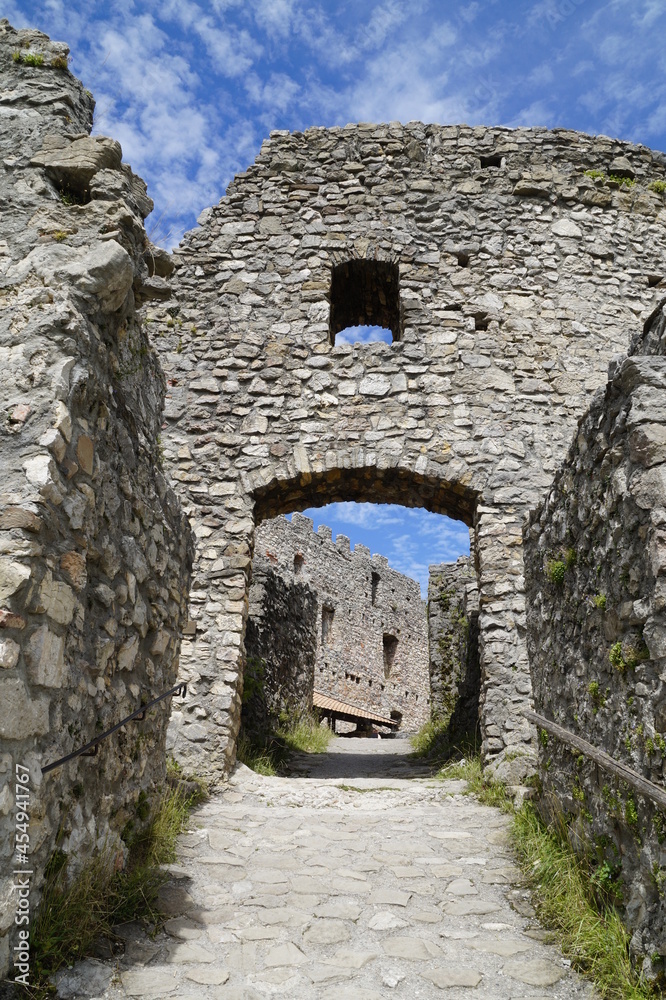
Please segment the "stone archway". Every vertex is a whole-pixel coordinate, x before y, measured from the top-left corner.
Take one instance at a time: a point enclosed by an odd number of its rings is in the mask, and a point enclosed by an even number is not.
[[[353,452],[345,453],[339,466],[317,472],[307,471],[292,475],[279,472],[268,481],[264,471],[242,481],[246,502],[242,517],[218,516],[222,531],[203,536],[225,546],[229,556],[213,577],[217,602],[229,610],[218,613],[217,624],[222,629],[220,646],[196,642],[197,619],[191,619],[191,634],[184,651],[194,669],[184,668],[192,695],[189,703],[190,717],[176,711],[171,736],[172,748],[184,764],[202,770],[202,763],[212,778],[233,760],[240,717],[245,630],[251,561],[245,554],[254,550],[254,528],[263,521],[294,510],[339,501],[391,503],[424,508],[465,522],[473,530],[481,609],[479,623],[482,688],[480,721],[485,754],[492,756],[508,746],[532,742],[533,731],[520,715],[520,708],[531,705],[531,687],[519,614],[523,607],[520,512],[508,505],[502,508],[483,507],[474,491],[460,483],[441,481],[402,467],[379,468],[375,465],[356,464]],[[316,454],[303,453],[300,460],[311,469],[316,463]],[[197,603],[197,586],[195,581],[193,608]],[[238,508],[238,497],[233,497],[232,506]]]
[[[394,479],[418,503],[473,521],[481,598],[480,641],[484,663],[485,751],[492,756],[528,734],[516,713],[530,698],[525,652],[521,520],[548,487],[594,390],[606,383],[608,360],[626,350],[638,314],[651,312],[666,244],[661,228],[645,222],[663,212],[661,195],[649,186],[663,170],[644,147],[562,131],[427,126],[413,123],[274,133],[248,171],[236,178],[219,205],[206,211],[176,253],[172,299],[152,312],[168,386],[163,439],[165,458],[199,541],[187,635],[181,667],[192,682],[191,716],[176,719],[175,752],[218,775],[232,760],[254,525],[262,516],[337,495],[357,475],[356,497],[376,500]],[[393,343],[343,345],[332,342],[339,324],[365,319],[392,327]],[[618,170],[636,181],[629,189],[602,180]],[[489,733],[490,714],[503,721]]]

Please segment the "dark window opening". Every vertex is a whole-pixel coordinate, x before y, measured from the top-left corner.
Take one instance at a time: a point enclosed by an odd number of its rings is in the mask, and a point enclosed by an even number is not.
[[[375,340],[383,339],[389,342],[400,340],[402,331],[399,286],[399,268],[395,263],[370,259],[354,259],[334,266],[332,272],[330,299],[330,339],[332,344],[336,343],[337,334],[345,332],[341,342],[356,342],[349,337],[369,343],[369,337]],[[357,333],[360,327],[365,333]]]
[[[372,591],[371,602],[374,607],[377,602],[379,589],[380,579],[380,575],[373,571],[371,575],[371,593]]]
[[[475,330],[483,331],[487,330],[490,322],[489,317],[485,314],[477,314],[474,318],[475,326]]]
[[[470,257],[468,253],[460,251],[457,255],[457,259],[459,267],[468,267],[470,262]]]
[[[660,284],[663,279],[663,275],[653,274],[647,275],[648,287],[654,287]]]
[[[322,609],[322,618],[321,627],[322,645],[326,645],[332,638],[332,633],[334,614],[334,609],[329,607],[324,606]]]
[[[294,557],[294,574],[297,579],[302,576],[304,563],[304,558],[302,554],[296,554]]]
[[[395,710],[390,710],[390,716],[391,720],[400,723],[402,720],[402,712]]]
[[[383,634],[383,648],[384,674],[385,678],[389,678],[394,663],[398,642],[397,638],[389,634]]]
[[[501,155],[480,156],[480,165],[482,169],[503,167],[504,159]]]

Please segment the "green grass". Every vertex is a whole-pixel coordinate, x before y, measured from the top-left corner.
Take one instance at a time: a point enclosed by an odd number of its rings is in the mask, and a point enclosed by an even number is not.
[[[312,717],[306,716],[295,722],[285,721],[285,725],[281,724],[277,731],[277,735],[285,744],[288,750],[312,753],[325,753],[334,734],[329,728],[322,726]]]
[[[439,718],[437,719],[431,719],[427,722],[414,734],[410,738],[410,742],[416,757],[426,757],[432,755],[442,743],[446,736],[449,725],[449,719]]]
[[[438,773],[438,777],[444,780],[464,779],[468,784],[468,792],[476,795],[482,803],[498,808],[505,812],[513,812],[513,803],[507,794],[503,784],[494,780],[488,773],[483,770],[480,755],[475,755],[458,761],[452,762],[443,767]]]
[[[604,865],[593,869],[587,860],[576,855],[564,837],[555,828],[546,826],[530,806],[526,805],[515,816],[512,832],[514,843],[524,875],[533,892],[533,901],[542,924],[556,932],[563,953],[571,959],[573,968],[589,977],[606,1000],[644,1000],[661,995],[648,984],[641,982],[632,968],[629,956],[629,936],[616,909],[609,905],[599,904],[598,895],[603,882]]]
[[[516,812],[502,784],[483,774],[480,758],[476,756],[449,764],[437,774],[442,779],[465,779],[468,783],[468,792],[476,795],[481,802],[514,814],[511,831],[513,844],[526,882],[533,891],[532,900],[542,924],[555,932],[563,954],[571,959],[572,967],[592,981],[604,1000],[651,1000],[662,995],[659,989],[641,980],[632,966],[629,956],[630,936],[612,902],[618,898],[617,874],[606,861],[599,864],[594,851],[589,857],[580,857],[573,851],[566,838],[566,824],[546,826],[529,802]]]
[[[413,750],[412,756],[418,759],[422,758],[431,763],[434,767],[441,768],[464,755],[472,757],[478,755],[478,748],[474,734],[460,735],[456,733],[453,741],[451,737],[449,718],[441,717],[427,721],[410,739]]]
[[[274,776],[278,774],[279,762],[274,748],[270,746],[260,746],[252,741],[244,732],[238,737],[236,752],[237,760],[255,772],[267,776]]]
[[[185,828],[190,812],[206,793],[176,787],[167,789],[148,825],[132,837],[130,823],[124,831],[129,844],[129,856],[125,869],[119,870],[123,855],[111,849],[101,851],[78,868],[71,867],[71,858],[58,850],[53,854],[46,869],[46,880],[32,936],[34,982],[29,995],[38,998],[53,995],[49,980],[54,973],[91,953],[92,947],[101,936],[113,937],[113,925],[140,918],[156,926],[160,921],[157,903],[158,890],[169,878],[160,866],[176,860],[176,839]]]
[[[282,715],[278,728],[264,740],[259,741],[243,731],[237,742],[237,759],[257,773],[268,776],[274,776],[283,772],[290,754],[296,751],[311,753],[325,753],[333,736],[328,728],[320,726],[315,717],[305,716],[295,719]]]

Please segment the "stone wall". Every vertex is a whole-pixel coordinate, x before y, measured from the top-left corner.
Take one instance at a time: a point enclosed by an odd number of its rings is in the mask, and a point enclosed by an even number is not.
[[[271,560],[282,577],[297,585],[306,583],[317,595],[316,659],[313,684],[317,691],[384,716],[402,719],[402,730],[416,730],[430,717],[426,613],[417,582],[391,568],[384,556],[372,555],[367,547],[357,543],[352,553],[348,537],[339,534],[333,542],[331,529],[321,524],[315,534],[311,518],[294,512],[291,522],[283,517],[263,522],[256,531],[253,573],[258,558]]]
[[[531,515],[525,533],[529,652],[536,711],[603,750],[663,788],[666,773],[666,315],[662,306],[646,325],[644,336],[635,338],[630,356],[611,365],[608,386],[600,391],[581,421],[566,459],[543,503]],[[543,731],[539,749],[543,810],[564,812],[574,845],[590,845],[621,879],[627,925],[633,933],[632,952],[639,957],[666,954],[666,830],[662,811],[582,755],[570,751]]]
[[[30,770],[29,834],[33,916],[45,862],[57,844],[75,867],[97,846],[115,850],[121,865],[124,847],[119,835],[127,823],[137,821],[136,806],[141,792],[151,798],[164,782],[168,701],[101,744],[97,757],[78,758],[43,777],[40,768],[79,747],[175,683],[180,628],[189,589],[190,533],[164,474],[158,442],[165,386],[159,362],[136,312],[136,301],[167,285],[156,272],[167,267],[167,256],[149,246],[142,219],[152,207],[142,181],[123,163],[117,142],[89,135],[94,102],[66,69],[68,49],[35,31],[16,31],[0,20],[1,199],[0,284],[0,410],[2,418],[0,509],[0,832],[0,974],[7,968],[17,896],[11,889],[15,857],[15,777],[17,764]]]
[[[281,712],[296,720],[312,711],[319,616],[317,595],[308,584],[294,579],[287,566],[276,566],[273,561],[255,552],[245,641],[246,653],[242,717],[242,728],[258,737],[266,736],[276,726]]]
[[[480,683],[480,668],[478,650],[478,588],[473,561],[468,557],[460,557],[456,562],[429,566],[428,605],[428,633],[432,718],[449,723],[448,733],[452,742],[458,742],[462,739],[475,740],[478,735]],[[496,739],[492,721],[486,728],[489,739]]]
[[[174,750],[183,763],[199,764],[202,749],[187,738],[188,724],[206,728],[205,765],[212,779],[230,767],[239,720],[247,599],[256,524],[281,514],[338,500],[394,502],[448,514],[475,528],[478,573],[482,739],[486,756],[511,751],[534,738],[519,709],[530,704],[523,595],[522,518],[543,494],[564,457],[579,415],[606,378],[608,360],[627,349],[627,331],[654,308],[666,250],[664,197],[653,184],[666,178],[663,158],[642,146],[561,130],[391,124],[272,133],[252,165],[235,179],[221,203],[205,211],[177,250],[172,299],[153,310],[168,387],[164,453],[199,540],[191,602],[192,634],[182,651],[183,677],[196,684],[196,710],[186,715]],[[360,319],[393,327],[393,344],[334,344],[339,325]]]

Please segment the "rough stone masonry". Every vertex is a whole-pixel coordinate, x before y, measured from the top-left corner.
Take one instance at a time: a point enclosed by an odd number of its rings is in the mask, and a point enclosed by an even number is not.
[[[198,539],[187,641],[183,643],[181,669],[193,692],[175,736],[175,755],[186,765],[219,776],[230,767],[239,723],[248,592],[256,526],[280,514],[337,500],[394,502],[448,514],[473,527],[479,592],[480,724],[486,758],[530,744],[534,733],[519,711],[531,700],[526,648],[521,523],[527,510],[538,502],[566,452],[577,418],[605,380],[609,359],[627,350],[629,334],[654,307],[666,249],[663,157],[643,147],[575,132],[390,123],[272,134],[252,166],[236,177],[220,204],[205,211],[174,255],[173,298],[150,310],[168,382],[164,455]],[[392,344],[336,344],[341,329],[359,323],[380,324],[392,330]]]
[[[142,222],[152,204],[113,140],[89,136],[93,103],[66,69],[66,49],[36,32],[16,32],[3,20],[0,25],[1,196],[0,371],[4,425],[0,571],[2,758],[6,778],[18,760],[26,762],[32,778],[31,844],[36,871],[41,871],[61,828],[64,848],[81,856],[131,820],[140,791],[150,792],[163,775],[166,706],[137,729],[128,727],[94,759],[78,760],[40,782],[40,765],[74,748],[172,684],[188,585],[189,531],[161,467],[162,457],[193,525],[198,547],[181,670],[193,693],[175,737],[175,754],[189,767],[219,779],[233,761],[241,704],[245,632],[255,528],[271,516],[335,500],[391,501],[449,514],[473,527],[479,597],[480,717],[485,757],[511,755],[535,738],[519,711],[531,701],[526,649],[521,521],[549,485],[593,392],[606,383],[606,366],[662,295],[665,249],[664,158],[644,147],[565,131],[389,123],[272,134],[254,163],[184,241],[173,260],[148,244]],[[392,344],[335,344],[339,331],[362,322],[390,328]],[[168,395],[160,444],[163,383],[157,358],[135,306],[146,304],[167,377]],[[4,789],[1,803],[3,859],[10,858],[12,794]],[[1,933],[8,929],[13,903],[3,882]],[[7,935],[0,936],[0,961],[7,959]],[[623,637],[618,655],[631,670]]]
[[[160,365],[136,311],[137,303],[163,285],[169,257],[148,242],[142,220],[153,207],[143,183],[122,161],[118,142],[90,135],[94,102],[67,70],[67,48],[35,31],[15,31],[4,20],[0,22],[0,204],[0,388],[2,468],[0,504],[0,976],[8,966],[17,896],[11,889],[16,862],[14,793],[16,764],[29,771],[29,853],[33,915],[45,865],[56,845],[76,865],[98,848],[114,852],[117,865],[124,861],[123,829],[138,822],[164,781],[167,701],[102,744],[96,757],[80,757],[42,777],[41,767],[81,746],[175,684],[180,627],[186,616],[191,533],[163,471],[158,447],[164,388]]]
[[[349,538],[339,534],[333,543],[331,529],[322,524],[315,534],[311,518],[294,512],[291,522],[283,517],[261,523],[256,535],[255,558],[269,559],[283,578],[293,584],[308,584],[316,594],[316,656],[313,664],[314,686],[319,692],[400,722],[403,730],[417,730],[430,716],[430,693],[426,612],[418,583],[390,567],[385,557],[371,554],[367,547],[359,544],[351,552]]]
[[[634,341],[629,356],[611,367],[610,380],[581,419],[572,446],[545,499],[530,516],[525,532],[529,651],[536,711],[663,788],[666,766],[666,316],[663,302]],[[634,956],[644,958],[646,973],[662,972],[666,948],[666,833],[664,810],[584,754],[575,752],[542,729],[539,747],[542,811],[565,818],[573,845],[582,850],[592,848],[605,863],[608,880],[620,889]]]

